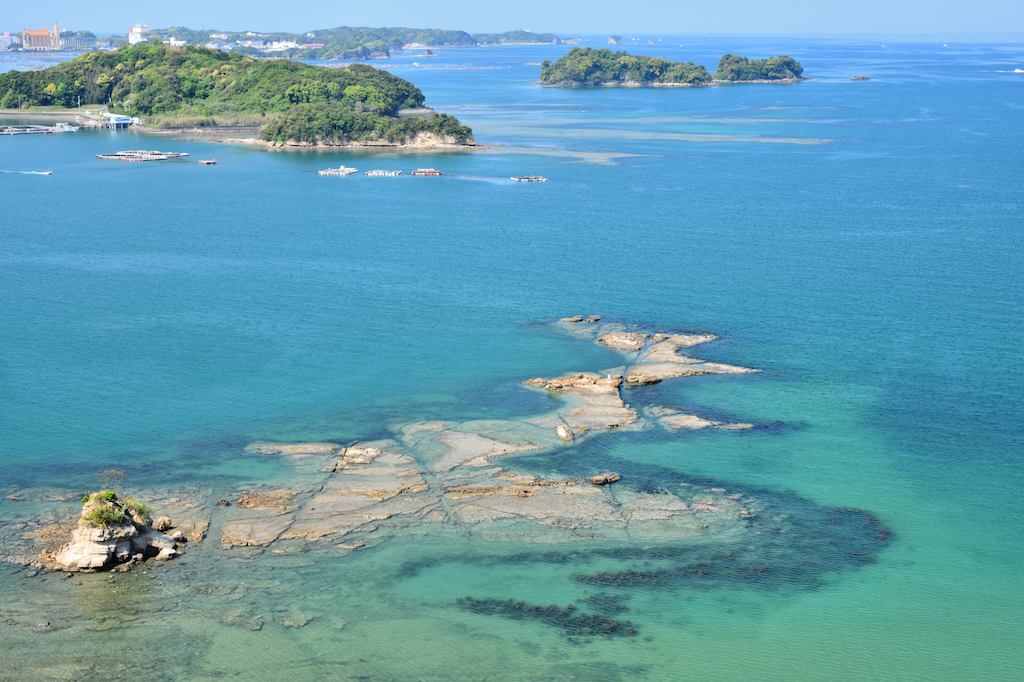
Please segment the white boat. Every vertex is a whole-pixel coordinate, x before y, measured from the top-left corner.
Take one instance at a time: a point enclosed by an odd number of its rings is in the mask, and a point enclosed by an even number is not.
[[[549,180],[542,176],[512,176],[511,179],[517,182],[545,182]]]
[[[318,174],[324,176],[346,176],[358,172],[358,169],[341,166],[339,168],[335,169],[330,168],[318,171]]]
[[[365,175],[369,177],[394,177],[402,174],[402,170],[373,170],[365,172]]]

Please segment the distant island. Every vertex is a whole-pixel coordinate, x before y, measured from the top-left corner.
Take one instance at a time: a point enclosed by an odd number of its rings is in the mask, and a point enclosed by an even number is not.
[[[674,62],[658,57],[652,58],[646,55],[632,55],[626,52],[613,52],[607,48],[597,49],[576,47],[555,62],[546,59],[541,65],[540,80],[541,84],[564,87],[599,86],[708,86],[718,83],[741,82],[795,82],[801,80],[802,68],[798,62],[785,56],[756,60],[729,54],[722,57],[714,74],[710,74],[705,67],[691,62]]]
[[[473,34],[472,38],[480,45],[505,44],[560,44],[564,41],[553,33],[535,33],[531,31],[523,30],[518,30],[497,34]]]
[[[471,130],[453,117],[442,115],[399,117],[399,110],[424,108],[424,95],[415,85],[384,71],[360,63],[344,68],[329,68],[282,60],[256,60],[243,55],[192,46],[177,47],[156,43],[125,46],[113,52],[92,52],[44,70],[24,72],[10,71],[0,74],[0,110],[18,106],[19,101],[30,106],[52,106],[70,108],[78,102],[106,103],[110,112],[138,116],[146,126],[163,127],[243,125],[262,126],[261,136],[267,144],[339,146],[404,145],[426,146],[475,144]]]
[[[99,39],[90,31],[64,32],[60,34],[62,49],[86,51],[115,48],[125,44],[164,42],[176,46],[200,46],[243,54],[254,57],[337,60],[351,61],[389,58],[392,52],[435,47],[471,47],[480,45],[561,44],[563,40],[553,33],[538,33],[527,30],[518,30],[492,34],[472,34],[459,30],[425,29],[397,27],[339,27],[315,30],[297,34],[284,32],[226,31],[214,29],[197,30],[184,27],[152,29],[140,23],[130,29],[129,36],[109,36]]]

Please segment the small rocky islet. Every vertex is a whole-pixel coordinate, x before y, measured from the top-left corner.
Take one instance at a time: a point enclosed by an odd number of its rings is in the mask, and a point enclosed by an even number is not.
[[[560,561],[602,554],[629,561],[657,562],[657,567],[577,575],[580,583],[617,589],[719,583],[770,586],[782,583],[819,584],[823,573],[864,565],[890,540],[889,532],[876,518],[860,510],[832,509],[770,492],[662,471],[655,478],[624,461],[615,472],[598,467],[575,477],[549,478],[516,471],[516,458],[565,457],[605,433],[656,429],[668,437],[683,430],[755,430],[756,423],[713,420],[667,405],[630,406],[622,396],[659,382],[708,374],[747,374],[757,369],[701,360],[687,350],[716,340],[714,334],[659,331],[578,315],[550,323],[552,329],[618,352],[623,363],[615,368],[525,379],[523,389],[541,391],[559,399],[558,410],[514,420],[426,421],[389,425],[391,437],[348,444],[255,442],[243,448],[247,456],[277,458],[293,472],[285,487],[266,486],[234,491],[229,501],[205,488],[146,491],[158,522],[133,519],[101,529],[86,523],[93,501],[87,501],[76,524],[69,510],[54,509],[32,519],[0,525],[0,561],[59,570],[126,570],[155,555],[165,559],[215,541],[224,557],[292,554],[333,547],[339,557],[389,541],[416,541],[415,529],[451,530],[470,540],[535,546],[542,561],[549,546],[578,547],[577,553],[560,551]],[[466,597],[458,605],[475,613],[536,620],[561,627],[568,636],[632,635],[638,627],[601,613],[574,613],[575,607],[531,606],[512,600]]]

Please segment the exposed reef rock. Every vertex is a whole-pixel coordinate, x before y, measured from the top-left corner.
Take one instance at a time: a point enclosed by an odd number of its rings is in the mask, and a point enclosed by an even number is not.
[[[300,443],[254,442],[244,449],[249,456],[280,458],[297,471],[286,487],[241,489],[207,506],[217,509],[219,538],[223,547],[264,548],[280,543],[330,542],[346,553],[381,541],[398,531],[419,526],[462,526],[480,538],[502,538],[513,528],[518,540],[548,543],[574,539],[682,539],[710,532],[737,532],[760,512],[756,501],[739,502],[709,488],[650,489],[629,484],[606,486],[619,476],[608,471],[588,485],[586,477],[541,479],[504,471],[508,458],[556,453],[614,429],[746,428],[750,426],[709,420],[668,407],[645,407],[642,415],[623,400],[624,385],[639,391],[644,383],[708,373],[742,373],[756,370],[709,362],[684,355],[679,350],[714,340],[714,335],[651,330],[604,321],[598,315],[578,315],[552,323],[552,328],[621,353],[624,367],[598,372],[581,372],[523,381],[526,388],[548,392],[559,404],[553,411],[516,420],[429,421],[390,425],[394,438],[343,445],[326,442]],[[129,525],[83,530],[76,537],[75,549],[60,555],[62,563],[92,568],[142,553],[172,555],[175,539],[156,530]],[[163,500],[155,526],[170,532],[174,518],[183,541],[203,539],[213,511],[204,511],[201,498],[181,496]],[[17,557],[27,543],[53,542],[40,537],[9,544],[6,526],[0,529],[0,555]],[[53,538],[69,532],[69,526],[51,522]]]
[[[287,540],[331,541],[346,549],[338,540],[354,534],[378,540],[391,531],[422,524],[466,526],[482,537],[500,534],[501,522],[524,521],[537,528],[528,538],[542,542],[561,541],[555,530],[588,538],[689,537],[708,532],[711,514],[716,528],[730,528],[746,522],[753,513],[746,506],[709,489],[662,492],[618,487],[613,495],[606,486],[620,477],[611,471],[586,479],[543,479],[511,473],[496,465],[509,457],[548,453],[610,429],[643,428],[658,422],[666,428],[740,427],[681,414],[672,408],[647,408],[648,422],[622,400],[623,373],[579,372],[558,377],[528,379],[522,385],[557,396],[563,405],[554,412],[518,421],[418,422],[397,426],[394,439],[358,443],[347,447],[326,443],[292,444],[261,442],[246,447],[251,454],[283,456],[299,468],[324,477],[306,490],[257,490],[244,492],[221,526],[224,546],[260,547]],[[601,317],[580,315],[561,319],[555,325],[620,352],[634,363],[625,370],[625,377],[647,375],[662,379],[710,373],[741,373],[755,370],[708,362],[679,354],[680,349],[715,340],[715,335],[635,331],[614,323],[599,324]]]
[[[641,351],[625,376],[625,383],[631,385],[643,385],[655,383],[667,379],[705,374],[733,374],[755,372],[759,370],[704,361],[679,353],[680,349],[707,342],[716,339],[711,335],[659,335],[651,336],[651,344]]]

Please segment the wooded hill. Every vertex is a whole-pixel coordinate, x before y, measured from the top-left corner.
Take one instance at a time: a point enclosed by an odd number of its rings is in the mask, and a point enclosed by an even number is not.
[[[315,109],[318,117],[345,123],[331,134],[331,139],[399,138],[427,127],[451,133],[447,136],[468,138],[472,133],[454,118],[436,116],[426,119],[397,119],[398,109],[424,106],[424,95],[413,83],[360,63],[340,70],[283,60],[263,61],[232,53],[191,46],[173,47],[162,44],[138,44],[107,53],[93,52],[41,71],[0,73],[0,108],[16,107],[19,101],[29,105],[73,107],[81,96],[82,104],[108,104],[110,111],[141,117],[144,123],[157,126],[204,125],[275,122],[293,112],[300,117]],[[278,126],[273,130],[274,139],[308,139],[291,137],[291,128]]]

